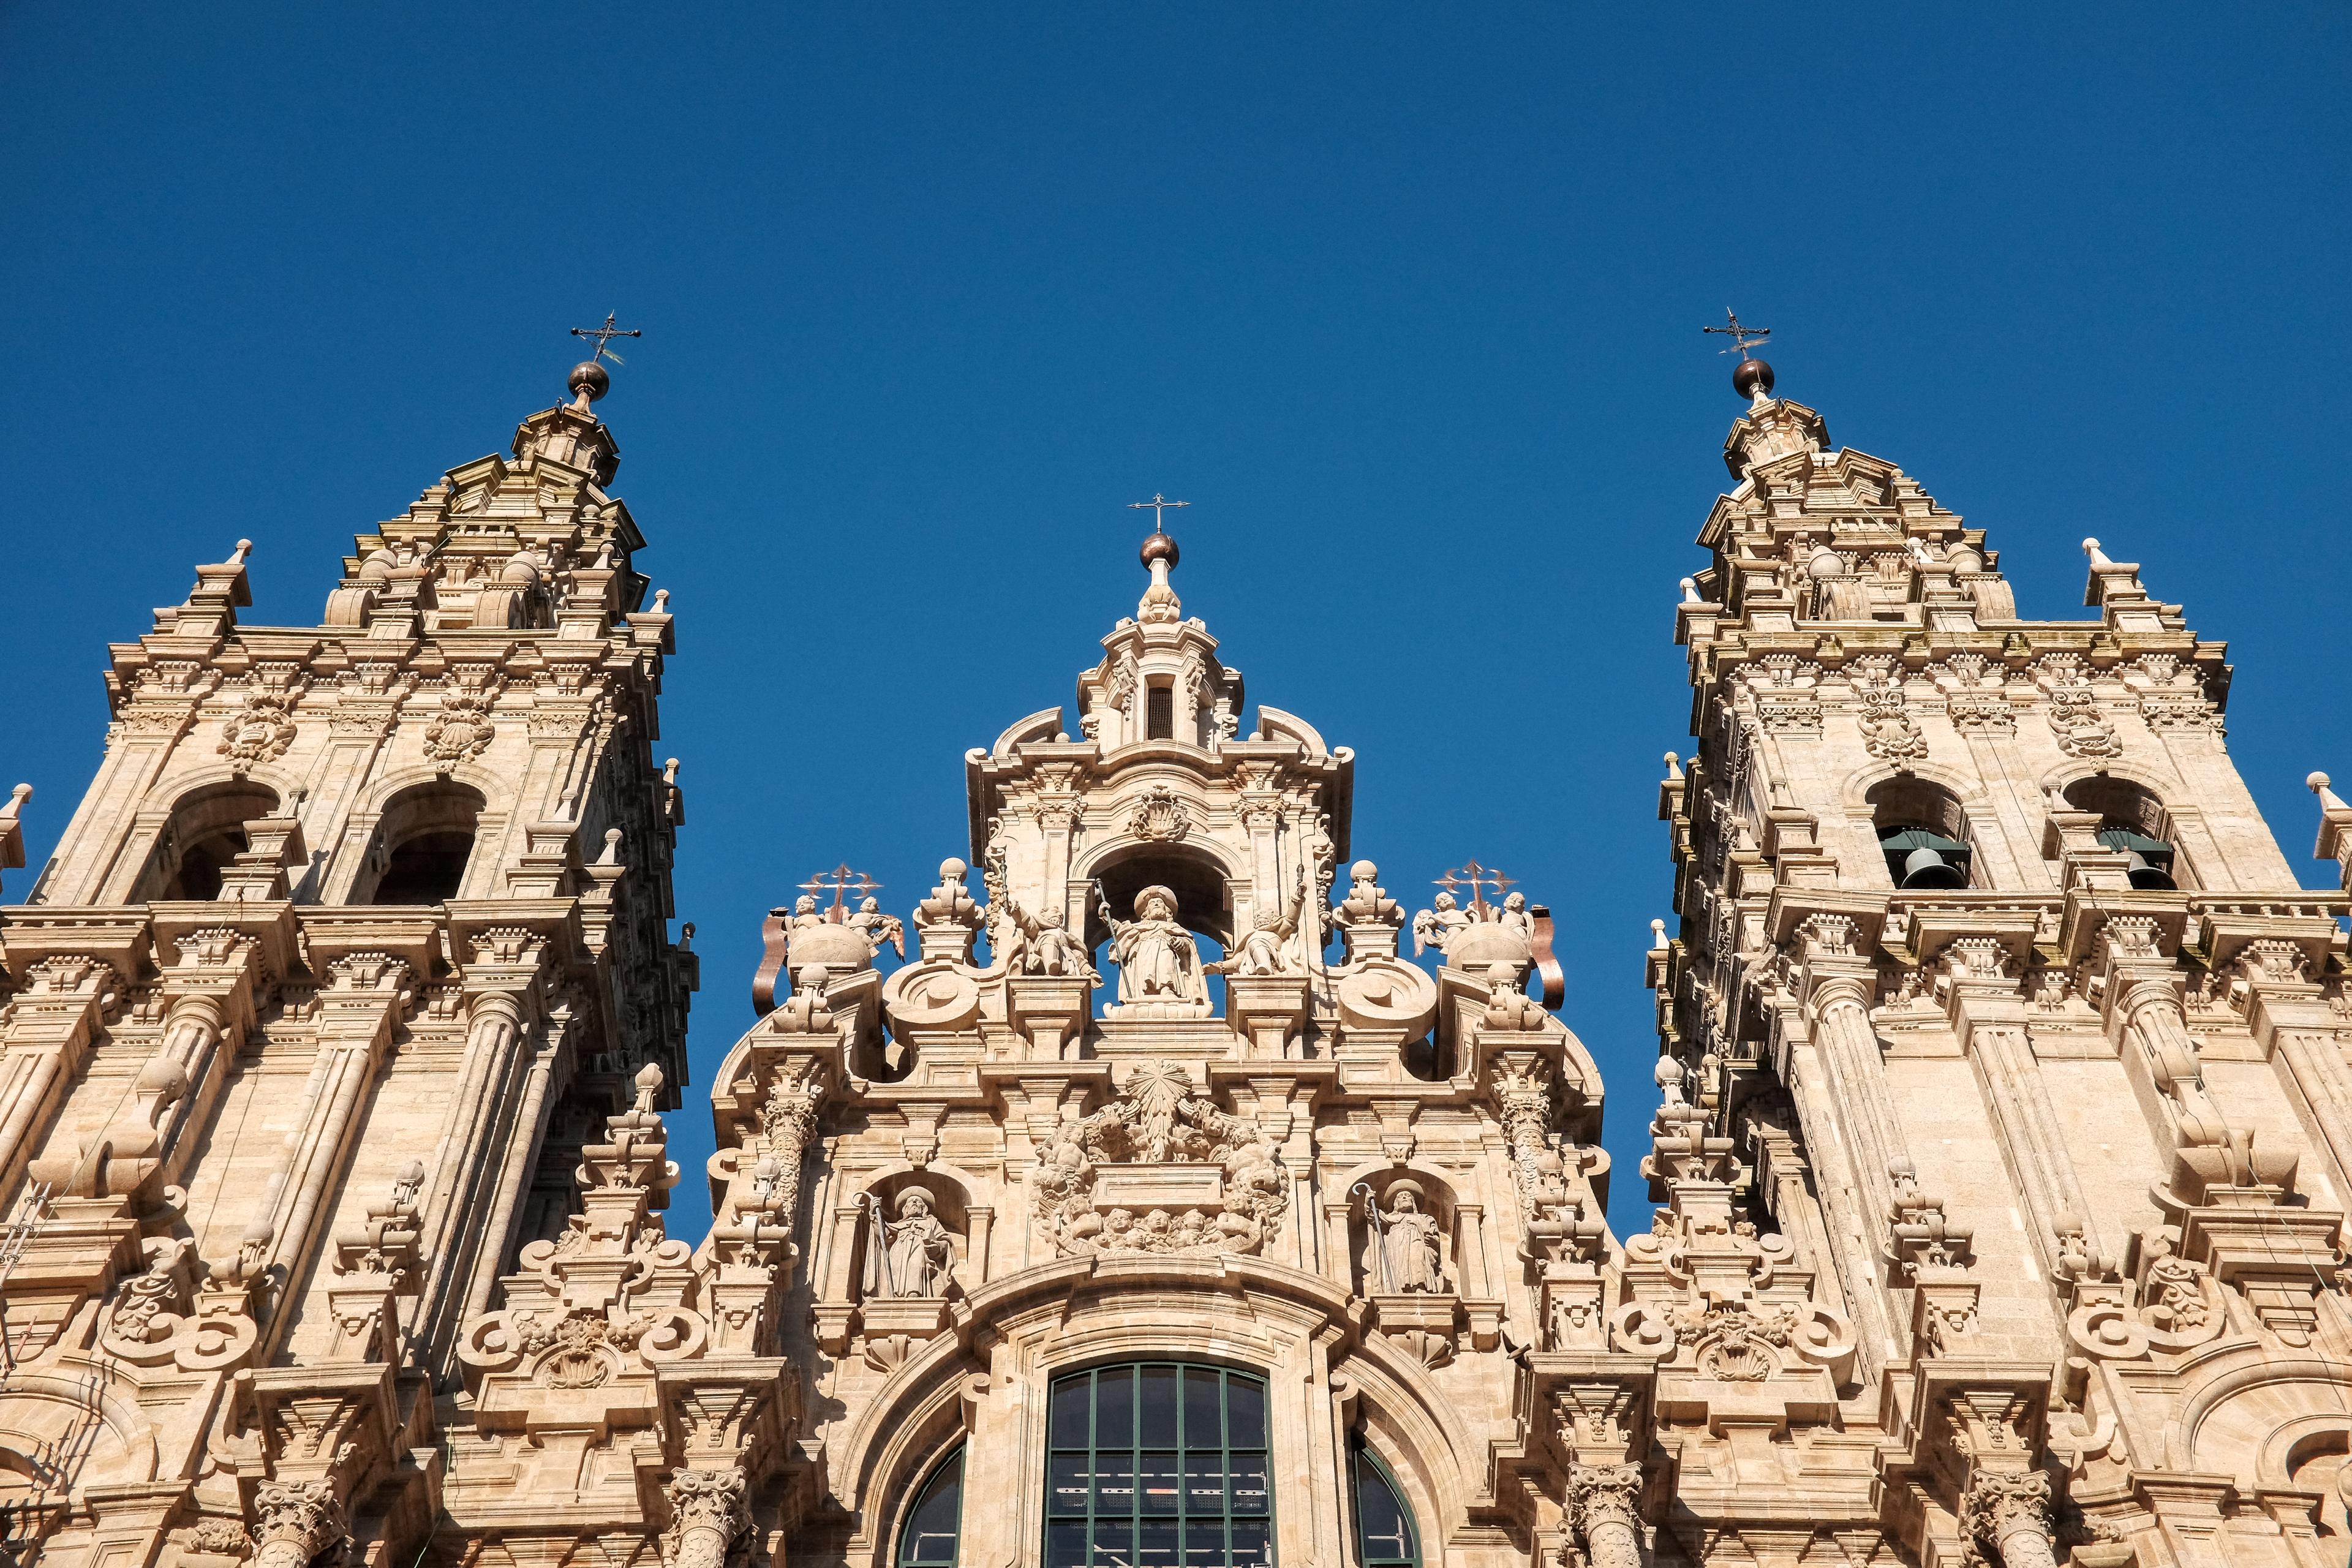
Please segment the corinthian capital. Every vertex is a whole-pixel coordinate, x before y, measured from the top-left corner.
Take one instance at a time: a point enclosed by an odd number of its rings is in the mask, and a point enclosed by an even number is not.
[[[676,1472],[666,1491],[673,1512],[673,1522],[664,1537],[665,1555],[671,1568],[723,1568],[730,1546],[752,1527],[745,1500],[746,1480],[739,1470],[685,1468]]]
[[[2051,1521],[2051,1484],[2048,1475],[2040,1471],[1979,1472],[1970,1482],[1962,1499],[1962,1522],[1972,1537],[1997,1552],[2004,1568],[2053,1568],[2054,1554]]]
[[[331,1482],[320,1479],[268,1482],[257,1488],[255,1499],[257,1552],[253,1568],[302,1568],[349,1533],[343,1509]]]
[[[1638,1465],[1623,1464],[1610,1466],[1575,1466],[1570,1469],[1567,1491],[1570,1524],[1595,1559],[1596,1568],[1606,1568],[1605,1555],[1613,1536],[1633,1549],[1638,1562],[1639,1500],[1644,1479]]]

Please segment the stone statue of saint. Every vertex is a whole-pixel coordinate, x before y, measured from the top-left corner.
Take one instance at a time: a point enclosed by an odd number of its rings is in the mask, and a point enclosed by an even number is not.
[[[881,1247],[869,1246],[865,1288],[868,1296],[904,1298],[937,1298],[945,1296],[952,1275],[952,1235],[933,1214],[931,1194],[918,1187],[901,1192],[896,1203],[897,1219],[882,1222]]]
[[[1389,1207],[1382,1216],[1380,1245],[1384,1266],[1386,1289],[1391,1292],[1442,1292],[1445,1288],[1440,1263],[1441,1254],[1437,1219],[1421,1208],[1422,1190],[1418,1184],[1407,1178],[1392,1184],[1389,1190]]]
[[[1120,1005],[1176,1005],[1189,1010],[1207,1007],[1208,997],[1197,948],[1189,931],[1177,920],[1177,900],[1166,887],[1148,886],[1135,897],[1135,920],[1123,921],[1103,910],[1113,934],[1109,954],[1119,966],[1117,997]],[[1095,889],[1097,899],[1103,898],[1098,882]]]

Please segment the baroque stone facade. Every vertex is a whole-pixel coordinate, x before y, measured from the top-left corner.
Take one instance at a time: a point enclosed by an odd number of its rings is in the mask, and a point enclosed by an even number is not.
[[[646,594],[593,363],[499,457],[461,467],[360,544],[316,628],[247,627],[244,548],[112,658],[114,725],[98,779],[26,903],[0,910],[0,1167],[16,1218],[0,1255],[0,1541],[18,1561],[194,1568],[299,1564],[1428,1565],[1997,1562],[2010,1567],[2332,1563],[2346,1542],[2336,1483],[2352,1428],[2352,1326],[2337,1206],[2352,1148],[2342,896],[2298,890],[2222,746],[2223,657],[2093,545],[2090,623],[2021,622],[1985,542],[1889,464],[1844,451],[1751,360],[1702,570],[1683,594],[1700,748],[1664,782],[1681,925],[1649,953],[1661,1032],[1645,1234],[1610,1232],[1599,1072],[1564,1025],[1549,913],[1472,861],[1416,910],[1351,846],[1352,752],[1261,704],[1174,591],[1175,541],[1154,530],[1142,598],[1078,678],[1074,705],[1039,710],[963,758],[970,831],[904,916],[881,910],[853,874],[769,918],[751,1026],[709,1073],[711,1228],[698,1239],[663,1229],[693,955],[667,934],[678,783],[652,752],[670,616]],[[2352,871],[2352,814],[2318,776],[2323,853]],[[0,809],[0,867],[20,867],[23,792]]]

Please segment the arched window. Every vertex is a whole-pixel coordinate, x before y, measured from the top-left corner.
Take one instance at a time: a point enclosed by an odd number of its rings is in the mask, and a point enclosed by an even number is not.
[[[1134,1568],[1254,1568],[1273,1563],[1266,1434],[1266,1384],[1261,1377],[1212,1367],[1151,1363],[1099,1368],[1055,1380],[1050,1404],[1045,1568],[1081,1568],[1089,1563],[1128,1564]]]
[[[2076,810],[2097,813],[2102,821],[2096,837],[2103,847],[2129,856],[2128,875],[2132,887],[2143,890],[2171,890],[2185,879],[2185,868],[2179,866],[2168,813],[2155,794],[2136,784],[2108,775],[2093,775],[2064,787],[2063,799]]]
[[[443,784],[405,790],[387,804],[375,842],[352,901],[360,904],[415,906],[439,904],[458,894],[474,844],[478,816],[484,804],[479,794],[461,784]]]
[[[960,1534],[963,1450],[961,1447],[935,1467],[919,1490],[901,1526],[896,1558],[897,1568],[952,1568],[956,1563]]]
[[[1360,1438],[1354,1445],[1354,1489],[1358,1556],[1361,1568],[1419,1568],[1417,1535],[1410,1509],[1387,1466]]]
[[[199,792],[177,803],[131,900],[212,900],[219,898],[226,866],[249,847],[245,824],[271,814],[278,804],[275,792],[257,784],[243,782]]]
[[[1915,776],[1906,775],[1874,784],[1867,794],[1874,826],[1891,879],[1898,889],[1959,889],[1970,886],[1973,858],[1965,815],[1958,800],[1948,792]]]

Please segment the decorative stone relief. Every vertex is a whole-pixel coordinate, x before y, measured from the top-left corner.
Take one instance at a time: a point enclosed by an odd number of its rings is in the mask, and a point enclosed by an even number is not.
[[[1142,1252],[1184,1256],[1256,1251],[1288,1207],[1287,1179],[1270,1143],[1254,1124],[1223,1111],[1198,1091],[1183,1068],[1159,1062],[1136,1068],[1115,1100],[1089,1116],[1067,1110],[1032,1178],[1033,1203],[1039,1219],[1062,1254]]]
[[[1928,752],[1925,735],[1906,708],[1905,693],[1899,685],[1889,684],[1866,688],[1860,693],[1862,706],[1858,721],[1866,752],[1876,758],[1904,765],[1925,758]]]
[[[2095,693],[2087,681],[2079,680],[2054,686],[2049,690],[2047,721],[2061,748],[2067,755],[2087,759],[2111,758],[2120,754],[2122,747],[2112,723],[2097,702]]]
[[[1176,842],[1186,837],[1193,826],[1191,810],[1169,784],[1155,783],[1130,804],[1126,816],[1128,830],[1132,837],[1149,842]]]
[[[294,699],[287,694],[257,689],[248,694],[241,710],[222,725],[222,739],[215,750],[228,758],[233,770],[240,775],[255,763],[273,761],[285,753],[299,732],[291,715]]]

